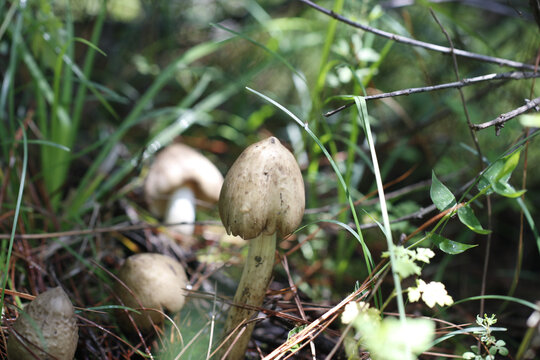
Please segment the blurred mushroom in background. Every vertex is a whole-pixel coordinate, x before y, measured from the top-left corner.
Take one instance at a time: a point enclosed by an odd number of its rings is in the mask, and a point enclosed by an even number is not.
[[[145,199],[151,212],[158,217],[162,218],[166,224],[177,224],[169,227],[173,231],[180,234],[189,236],[193,234],[194,230],[196,199],[215,204],[219,198],[219,194],[223,181],[223,176],[213,163],[197,151],[184,144],[175,143],[170,145],[158,153],[148,172],[144,186]]]

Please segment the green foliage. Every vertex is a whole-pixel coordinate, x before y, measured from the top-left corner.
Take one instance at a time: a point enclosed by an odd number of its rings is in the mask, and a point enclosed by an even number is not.
[[[146,170],[155,153],[175,140],[194,144],[225,172],[242,148],[270,134],[277,136],[295,153],[305,176],[308,210],[302,227],[278,249],[293,265],[289,275],[276,265],[275,281],[290,275],[312,303],[338,303],[354,284],[363,291],[357,296],[374,304],[355,305],[356,311],[348,323],[355,334],[345,337],[350,356],[359,357],[359,348],[367,349],[373,359],[414,358],[435,343],[460,350],[452,338],[467,333],[456,330],[444,335],[435,331],[434,318],[461,323],[464,312],[477,313],[476,300],[508,301],[514,306],[534,306],[518,283],[534,290],[534,268],[521,272],[522,264],[535,263],[528,241],[532,238],[540,252],[538,229],[538,132],[524,127],[538,127],[538,115],[531,113],[506,123],[498,138],[491,130],[473,132],[479,143],[475,144],[462,109],[466,107],[472,123],[490,120],[538,96],[533,79],[493,82],[463,87],[464,105],[455,88],[368,101],[363,96],[455,81],[451,56],[395,42],[323,15],[302,2],[262,1],[58,1],[3,1],[0,8],[0,66],[2,74],[0,97],[0,201],[4,233],[0,251],[5,319],[17,315],[4,305],[4,290],[33,293],[56,282],[71,288],[79,307],[106,310],[113,295],[108,287],[120,259],[134,251],[163,251],[180,256],[189,267],[202,293],[193,290],[193,307],[176,320],[181,329],[159,340],[162,350],[132,341],[139,355],[150,358],[154,350],[174,359],[181,353],[196,359],[209,354],[219,338],[219,312],[208,311],[207,290],[226,299],[228,287],[212,277],[211,266],[228,271],[222,259],[237,261],[238,245],[220,246],[217,235],[207,235],[207,222],[199,224],[194,250],[163,246],[161,230],[121,231],[124,224],[159,223],[148,214],[142,190]],[[370,0],[360,2],[323,0],[316,3],[355,21],[389,32],[443,46],[448,42],[428,11],[432,8],[458,49],[525,62],[536,57],[537,29],[527,21],[528,8],[518,3],[508,16],[454,2],[435,3],[422,1],[400,8]],[[475,328],[484,345],[465,354],[464,358],[485,360],[512,353],[511,344],[493,337],[495,318],[483,317]],[[101,314],[95,320],[100,327],[85,326],[81,345],[100,339],[112,349],[125,349],[110,325],[115,322]],[[502,291],[504,284],[491,278],[515,271],[517,296],[480,294],[483,256],[489,256],[486,291]],[[485,61],[457,59],[460,79],[510,70]],[[451,305],[450,294],[463,296],[459,313],[433,311],[427,307]],[[201,202],[202,219],[218,223],[217,209]],[[417,321],[404,316],[412,310],[429,313],[433,320]],[[202,246],[229,253],[218,257],[200,256]],[[482,255],[489,237],[495,238],[489,255]],[[381,315],[381,310],[397,311],[402,319]],[[468,272],[467,284],[455,269],[460,266]],[[22,307],[21,297],[8,295],[7,300]],[[426,305],[403,303],[402,295]],[[351,104],[330,117],[321,114]],[[521,212],[526,220],[522,230],[516,220]],[[302,326],[291,330],[289,337],[306,329]],[[16,235],[45,236],[27,239]],[[511,335],[519,337],[519,325]]]
[[[492,334],[492,327],[497,321],[495,314],[492,314],[489,318],[485,313],[483,318],[477,314],[476,322],[481,328],[473,332],[479,336],[483,347],[479,347],[476,345],[471,346],[472,352],[466,352],[461,356],[465,359],[472,360],[494,360],[496,355],[506,356],[509,354],[508,349],[504,346],[506,345],[505,341],[496,339]],[[484,354],[484,346],[487,350],[487,354]]]
[[[492,231],[483,229],[483,228],[479,221],[474,214],[472,209],[469,205],[465,205],[467,206],[460,207],[457,212],[459,220],[471,230],[479,234],[485,235],[490,233]]]
[[[435,233],[430,235],[430,239],[432,240],[434,244],[438,246],[440,250],[450,255],[456,255],[464,252],[469,249],[479,246],[475,244],[471,245],[472,244],[466,244],[451,240],[444,237]]]
[[[509,183],[510,178],[512,173],[515,169],[519,161],[521,152],[521,148],[499,159],[490,165],[490,167],[482,174],[478,183],[478,189],[487,193],[485,194],[490,194],[494,192],[500,195],[511,198],[516,198],[522,196],[525,192],[525,190],[516,191]]]
[[[435,204],[437,208],[441,211],[447,210],[456,205],[456,198],[452,193],[444,184],[440,182],[436,176],[434,170],[432,173],[432,183],[430,191],[431,200]]]
[[[476,246],[473,244],[464,244],[448,239],[440,234],[435,233],[436,229],[456,213],[460,222],[473,232],[482,235],[490,234],[491,230],[483,228],[470,205],[481,196],[496,193],[505,197],[512,198],[516,198],[522,196],[526,190],[516,191],[509,183],[510,177],[517,166],[520,158],[521,148],[508,155],[502,157],[490,165],[480,176],[478,180],[477,187],[480,192],[467,202],[457,206],[456,197],[443,183],[439,181],[434,172],[432,172],[432,184],[430,190],[431,199],[437,208],[441,211],[450,211],[450,213],[441,219],[431,232],[426,237],[431,238],[434,243],[444,252],[451,255],[456,255]]]

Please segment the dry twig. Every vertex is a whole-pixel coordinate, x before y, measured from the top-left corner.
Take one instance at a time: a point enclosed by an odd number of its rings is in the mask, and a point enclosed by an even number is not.
[[[496,73],[488,74],[469,78],[465,78],[458,81],[429,86],[404,89],[380,94],[370,95],[364,97],[365,101],[400,96],[406,96],[417,93],[428,92],[448,89],[453,88],[460,88],[488,81],[497,80],[517,80],[535,78],[540,78],[540,73],[536,72],[530,72],[512,71],[514,72]],[[324,114],[325,117],[333,115],[353,105],[355,102],[350,102]]]
[[[362,24],[349,19],[330,10],[320,6],[308,0],[300,0],[300,1],[322,13],[351,26],[397,42],[413,46],[425,48],[425,49],[451,55],[453,53],[458,56],[490,63],[494,63],[503,66],[514,67],[512,68],[533,70],[536,69],[534,65],[511,60],[483,55],[463,50],[450,48],[413,39],[385,31]]]
[[[496,135],[498,136],[505,123],[511,119],[528,111],[534,108],[536,111],[540,111],[540,96],[532,100],[526,100],[526,104],[511,111],[500,115],[495,119],[490,121],[479,124],[472,124],[472,128],[475,130],[481,130],[495,125]]]

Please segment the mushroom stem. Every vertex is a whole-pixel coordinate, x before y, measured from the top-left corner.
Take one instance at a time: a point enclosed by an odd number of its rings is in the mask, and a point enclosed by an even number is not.
[[[192,235],[194,231],[195,211],[195,197],[193,192],[190,187],[185,186],[178,189],[171,195],[165,216],[165,221],[167,224],[180,223],[186,223],[179,225],[171,226],[170,229],[176,232],[186,235]]]
[[[251,309],[262,305],[271,276],[274,264],[276,244],[276,233],[269,235],[262,234],[251,240],[245,265],[242,274],[234,299],[234,303],[240,306],[233,306],[229,312],[225,327],[227,333],[231,332],[243,322],[250,321],[243,332],[234,344],[227,357],[230,360],[244,359],[246,350],[255,324],[251,319],[255,311]],[[233,340],[237,337],[233,335],[231,339]],[[242,307],[245,303],[246,307]]]

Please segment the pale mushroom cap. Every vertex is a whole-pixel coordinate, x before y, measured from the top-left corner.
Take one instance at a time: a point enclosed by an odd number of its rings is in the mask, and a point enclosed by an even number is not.
[[[154,161],[150,167],[144,186],[145,197],[151,211],[158,216],[164,216],[170,196],[174,191],[183,186],[190,187],[195,194],[195,197],[210,202],[217,202],[219,198],[219,194],[223,181],[223,176],[213,163],[197,151],[184,144],[176,143],[170,145],[158,153]]]
[[[61,287],[56,287],[37,296],[21,313],[13,325],[13,329],[8,340],[8,359],[13,360],[35,360],[36,356],[41,359],[73,360],[78,340],[78,328],[73,306],[67,295]],[[30,348],[31,353],[24,347]]]
[[[117,276],[132,292],[128,291],[120,282],[115,285],[117,295],[125,306],[136,309],[142,307],[160,310],[158,311],[141,311],[141,315],[131,312],[132,317],[140,330],[146,333],[152,329],[152,323],[159,325],[163,320],[163,316],[159,311],[177,312],[182,308],[185,302],[185,288],[188,282],[184,268],[179,262],[172,258],[161,254],[149,253],[143,253],[128,257],[119,271]],[[119,311],[119,322],[125,330],[134,331],[133,326],[124,311]],[[148,319],[149,315],[153,322]]]
[[[225,178],[220,195],[219,206],[220,217],[228,233],[241,236],[245,239],[253,239],[261,234],[270,235],[277,232],[281,235],[287,235],[296,229],[300,223],[303,216],[305,205],[305,199],[303,179],[298,165],[292,153],[281,144],[277,138],[271,137],[251,145],[242,152],[230,169]]]

